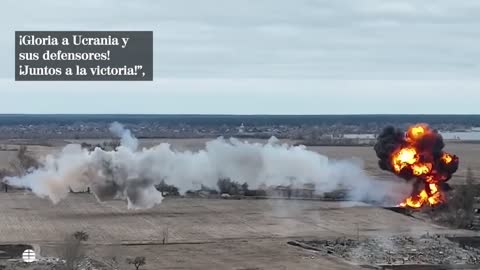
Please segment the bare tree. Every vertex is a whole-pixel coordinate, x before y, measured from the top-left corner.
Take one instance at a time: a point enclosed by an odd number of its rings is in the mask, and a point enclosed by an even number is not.
[[[77,269],[78,262],[84,257],[84,250],[82,242],[88,240],[88,234],[83,231],[78,231],[70,235],[68,235],[65,239],[64,245],[62,247],[63,258],[65,261],[65,270],[73,270]]]
[[[160,183],[154,187],[161,192],[162,196],[178,196],[179,194],[178,188],[176,186],[167,184],[163,179],[162,179]]]
[[[126,261],[129,264],[134,265],[135,269],[137,270],[142,266],[146,264],[146,258],[143,256],[139,256],[134,258],[127,258]]]
[[[80,241],[87,241],[89,237],[88,233],[87,233],[84,231],[78,231],[73,234],[73,236],[74,238]]]

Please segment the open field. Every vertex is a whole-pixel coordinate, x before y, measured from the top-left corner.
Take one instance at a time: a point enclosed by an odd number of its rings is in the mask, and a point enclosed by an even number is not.
[[[5,193],[1,192],[0,198],[2,219],[0,242],[55,242],[62,241],[65,233],[72,231],[83,230],[89,231],[92,241],[105,244],[122,242],[126,243],[146,241],[161,242],[164,232],[168,231],[170,243],[197,242],[225,239],[293,237],[324,237],[356,234],[356,223],[364,235],[379,232],[390,233],[410,233],[412,229],[421,233],[443,229],[439,227],[416,221],[409,217],[379,208],[362,206],[349,207],[347,202],[331,202],[283,200],[225,200],[203,199],[166,199],[160,206],[146,210],[127,210],[125,203],[121,201],[98,203],[92,194],[73,194],[56,205],[52,205],[50,201],[38,198],[28,193],[13,192]]]
[[[39,248],[43,256],[58,256],[64,237],[68,234],[78,230],[89,232],[88,253],[99,261],[109,257],[147,256],[147,269],[349,269],[357,268],[336,257],[321,255],[315,252],[288,245],[288,240],[311,239],[331,239],[344,236],[349,237],[387,236],[398,234],[419,235],[429,233],[469,236],[474,234],[468,231],[447,229],[415,218],[396,213],[392,211],[366,205],[350,205],[346,202],[332,202],[285,200],[223,200],[193,199],[165,199],[163,203],[153,209],[130,211],[122,200],[100,203],[90,194],[70,194],[68,198],[57,205],[28,193],[18,191],[9,193],[0,192],[0,244],[32,244]],[[315,147],[308,148],[334,159],[358,158],[363,161],[366,171],[371,175],[383,178],[392,178],[390,174],[378,169],[375,153],[371,147]],[[480,160],[476,159],[480,144],[461,144],[449,143],[445,150],[458,155],[461,161],[459,171],[452,181],[459,184],[463,181],[467,167],[471,167],[476,177],[480,176]],[[203,148],[207,139],[159,139],[141,140],[141,147],[147,147],[162,142],[169,142],[178,150],[197,150]],[[66,141],[49,141],[50,146],[30,145],[29,150],[38,157],[61,150]],[[0,167],[7,167],[15,155],[15,151],[0,151]],[[28,141],[2,141],[3,149],[15,149],[19,143],[32,143]],[[87,143],[96,144],[102,140],[91,140]],[[166,235],[168,244],[162,245]]]
[[[0,206],[1,224],[0,243],[21,243],[36,244],[45,256],[56,255],[65,235],[77,230],[85,230],[90,234],[89,245],[90,254],[100,260],[113,254],[146,255],[150,264],[149,269],[171,268],[186,269],[353,269],[347,263],[335,258],[323,256],[285,244],[290,239],[325,239],[343,236],[356,237],[358,228],[360,237],[378,235],[438,233],[468,235],[465,231],[453,231],[384,209],[367,206],[350,206],[346,203],[310,201],[280,200],[219,200],[197,199],[167,199],[160,205],[150,210],[130,211],[126,209],[124,202],[116,201],[99,204],[91,194],[72,194],[65,200],[56,205],[32,195],[16,192],[14,193],[0,193]],[[168,234],[168,245],[161,245],[165,234]]]

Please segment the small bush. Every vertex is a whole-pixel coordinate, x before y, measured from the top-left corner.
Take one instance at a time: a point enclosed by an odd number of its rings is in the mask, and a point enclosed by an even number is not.
[[[75,239],[82,242],[83,241],[87,241],[89,237],[88,233],[87,233],[84,231],[78,231],[74,233],[73,236]]]
[[[179,191],[177,187],[173,185],[168,185],[163,179],[159,184],[155,186],[157,190],[161,192],[162,194],[162,196],[177,196],[179,195]]]
[[[131,258],[127,258],[126,261],[129,264],[134,266],[136,270],[137,270],[142,266],[146,264],[146,258],[143,256],[138,256],[140,257]]]
[[[220,192],[222,194],[226,193],[227,194],[232,195],[236,195],[240,194],[242,190],[242,186],[237,182],[233,181],[232,180],[228,178],[223,178],[225,179],[220,179],[217,181],[217,185]]]

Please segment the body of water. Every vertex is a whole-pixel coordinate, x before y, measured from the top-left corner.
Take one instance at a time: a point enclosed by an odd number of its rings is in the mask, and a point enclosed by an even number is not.
[[[480,131],[476,130],[475,131],[455,132],[440,132],[440,133],[445,140],[456,140],[463,141],[461,140],[470,141],[480,141]],[[375,139],[375,134],[344,134],[344,138],[355,139]]]

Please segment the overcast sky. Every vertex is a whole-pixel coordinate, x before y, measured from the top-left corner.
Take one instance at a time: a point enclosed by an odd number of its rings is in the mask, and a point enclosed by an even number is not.
[[[480,113],[480,0],[451,0],[331,0],[325,1],[303,0],[220,0],[72,1],[60,0],[38,1],[3,0],[0,21],[0,113],[210,113],[233,114],[339,114],[382,113]],[[14,34],[15,30],[152,30],[154,34],[154,82],[14,82]]]

